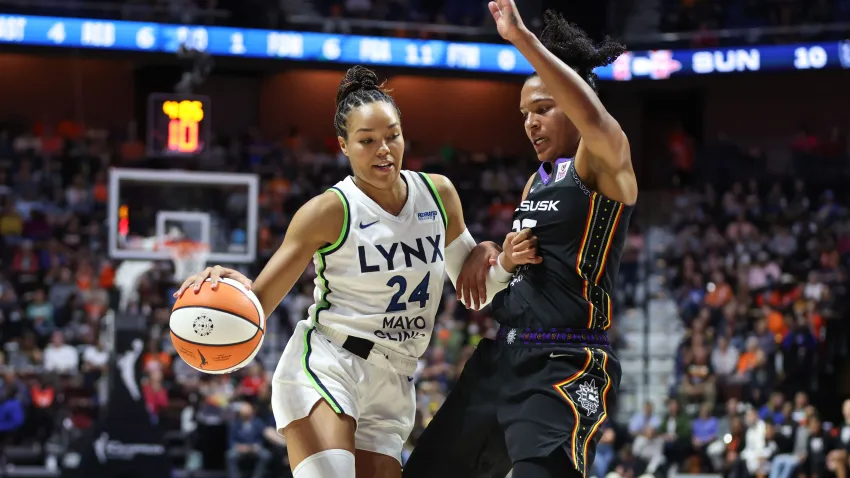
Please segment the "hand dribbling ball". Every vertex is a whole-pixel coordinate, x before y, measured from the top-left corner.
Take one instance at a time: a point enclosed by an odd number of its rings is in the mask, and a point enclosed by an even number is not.
[[[187,364],[199,371],[212,374],[226,374],[237,370],[249,364],[257,354],[262,344],[265,330],[265,317],[260,302],[254,294],[235,280],[224,278],[219,281],[217,289],[213,290],[209,279],[203,282],[198,292],[189,287],[176,301],[170,317],[170,335],[176,351]]]

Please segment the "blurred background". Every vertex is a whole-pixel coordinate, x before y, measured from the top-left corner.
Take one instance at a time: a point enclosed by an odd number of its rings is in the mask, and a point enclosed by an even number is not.
[[[348,65],[365,63],[387,78],[404,116],[405,168],[448,175],[458,188],[475,239],[502,241],[528,175],[538,167],[518,112],[519,92],[531,66],[497,36],[484,0],[0,0],[0,401],[0,476],[130,476],[289,477],[285,441],[275,433],[269,403],[271,374],[295,324],[312,302],[312,265],[270,318],[264,347],[252,366],[228,376],[203,375],[186,366],[173,351],[167,328],[176,276],[184,277],[207,262],[232,265],[253,278],[279,244],[297,207],[350,173],[332,128],[335,89]],[[615,478],[685,475],[847,477],[850,442],[848,311],[850,136],[850,0],[634,0],[579,2],[516,0],[527,25],[538,31],[544,9],[555,8],[598,39],[610,34],[631,48],[613,65],[599,70],[602,100],[628,134],[641,191],[617,285],[612,333],[624,370],[619,407],[605,427],[591,476]],[[404,457],[441,404],[477,342],[498,330],[489,314],[458,307],[448,282],[433,341],[417,372],[418,421]]]

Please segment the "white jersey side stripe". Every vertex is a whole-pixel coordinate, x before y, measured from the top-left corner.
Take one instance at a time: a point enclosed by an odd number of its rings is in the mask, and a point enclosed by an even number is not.
[[[320,299],[316,305],[314,315],[314,321],[319,324],[319,316],[321,311],[330,309],[330,303],[327,297],[332,293],[327,278],[323,275],[326,268],[326,257],[340,249],[345,242],[349,234],[350,224],[350,209],[348,201],[343,192],[335,186],[328,189],[334,192],[340,199],[344,208],[344,221],[339,236],[335,242],[317,251],[318,265],[316,272],[323,289]]]

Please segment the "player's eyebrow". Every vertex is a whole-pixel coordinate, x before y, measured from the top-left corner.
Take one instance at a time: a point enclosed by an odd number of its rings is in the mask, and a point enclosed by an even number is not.
[[[553,98],[545,97],[537,97],[530,102],[530,106],[540,102],[551,100]],[[522,107],[521,106],[520,111],[524,113],[526,109]]]
[[[376,130],[373,128],[360,128],[355,131],[355,133],[362,132],[372,132]],[[389,125],[388,125],[386,129],[391,129],[396,127],[400,124],[396,122]]]

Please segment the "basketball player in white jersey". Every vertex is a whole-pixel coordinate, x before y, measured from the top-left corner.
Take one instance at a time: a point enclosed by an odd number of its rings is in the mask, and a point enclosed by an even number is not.
[[[214,285],[222,276],[236,279],[254,291],[266,312],[274,310],[313,258],[317,273],[314,305],[309,308],[309,318],[299,323],[278,364],[272,384],[272,405],[278,429],[286,438],[294,478],[401,478],[401,449],[414,424],[416,403],[412,375],[430,340],[446,271],[455,285],[471,251],[482,256],[479,281],[472,277],[466,282],[485,287],[487,299],[506,286],[516,265],[539,261],[531,231],[510,235],[500,255],[496,245],[477,247],[465,225],[458,193],[447,178],[400,170],[404,148],[399,111],[392,98],[378,84],[377,76],[367,68],[355,67],[348,71],[337,93],[337,111],[334,122],[342,150],[350,160],[354,174],[305,204],[293,217],[282,245],[253,283],[237,272],[217,266],[187,279],[176,296],[210,278]]]

